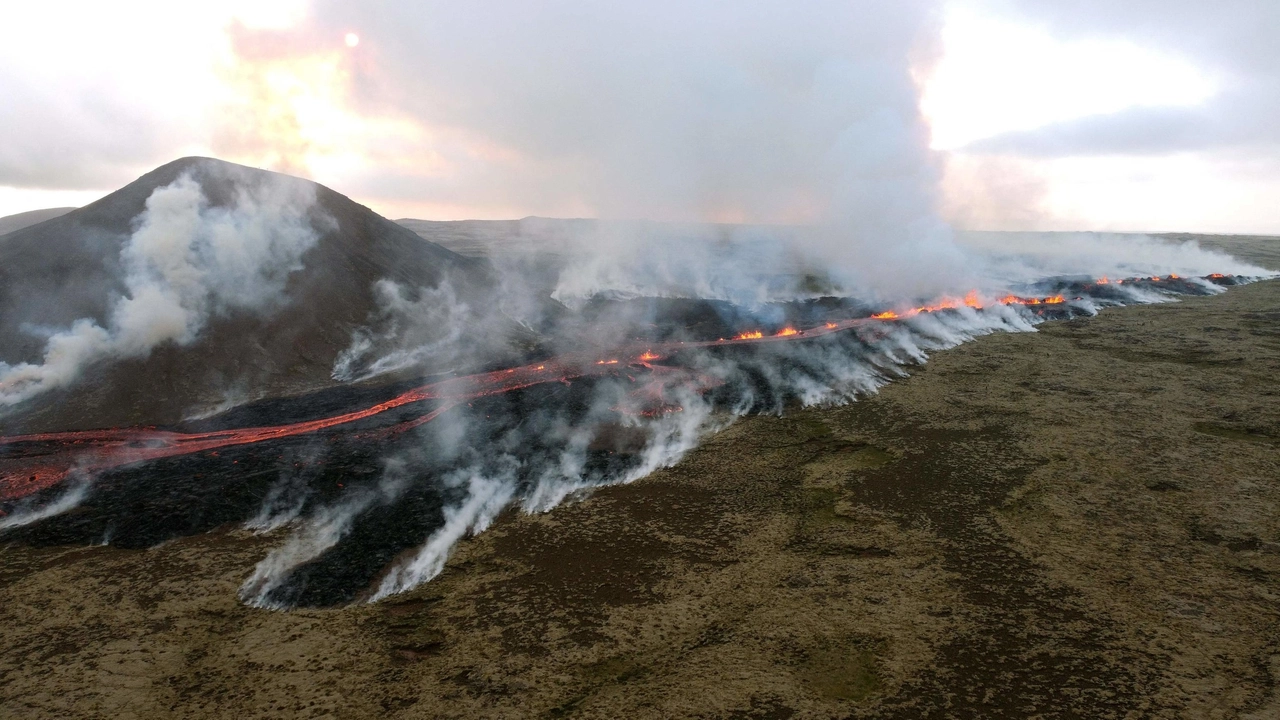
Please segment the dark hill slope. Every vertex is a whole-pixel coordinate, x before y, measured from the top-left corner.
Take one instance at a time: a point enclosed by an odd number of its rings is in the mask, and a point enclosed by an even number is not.
[[[228,207],[240,192],[267,183],[302,184],[313,190],[315,200],[306,215],[318,239],[301,257],[303,268],[289,274],[281,302],[268,312],[227,312],[214,315],[194,342],[185,345],[169,342],[159,345],[145,358],[103,360],[87,370],[74,385],[42,394],[8,410],[0,408],[0,430],[27,432],[134,424],[167,424],[230,400],[301,393],[329,386],[335,357],[350,344],[352,330],[366,321],[376,306],[372,286],[383,277],[411,287],[433,287],[446,275],[458,295],[480,303],[494,287],[486,264],[435,245],[336,192],[304,180],[206,158],[185,158],[162,166],[91,205],[0,237],[0,360],[10,363],[40,361],[46,341],[38,329],[59,330],[84,317],[106,326],[115,299],[126,292],[120,254],[153,192],[188,174],[200,185],[210,207]]]
[[[6,216],[0,218],[0,236],[61,216],[75,209],[71,207],[62,207],[33,210]]]

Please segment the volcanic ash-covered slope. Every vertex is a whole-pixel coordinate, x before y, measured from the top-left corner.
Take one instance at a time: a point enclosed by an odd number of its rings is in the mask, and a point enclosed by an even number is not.
[[[332,385],[335,361],[353,342],[353,332],[378,314],[379,284],[393,283],[409,292],[447,285],[453,301],[482,305],[495,289],[486,264],[435,245],[330,189],[304,180],[206,158],[184,158],[165,165],[91,205],[0,237],[0,430],[13,433],[138,424],[166,424],[240,400],[306,392]]]

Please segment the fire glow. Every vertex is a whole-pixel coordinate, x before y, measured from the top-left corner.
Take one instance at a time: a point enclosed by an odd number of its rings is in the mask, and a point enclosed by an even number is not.
[[[1031,306],[1042,305],[1053,305],[1065,303],[1064,297],[1060,295],[1050,297],[1038,298],[1023,298],[1011,295],[1000,299],[1000,303],[1005,305],[1018,304]]]
[[[746,331],[729,340],[679,341],[630,350],[626,356],[638,358],[634,364],[625,364],[616,358],[596,359],[570,354],[519,367],[452,378],[414,388],[374,406],[337,415],[290,424],[189,433],[142,427],[48,433],[0,437],[0,445],[18,450],[0,458],[0,501],[13,501],[61,483],[75,472],[87,474],[148,461],[315,433],[362,421],[411,404],[434,401],[434,407],[413,419],[374,431],[372,435],[389,435],[417,427],[436,418],[459,403],[552,382],[568,382],[594,376],[622,377],[641,386],[630,394],[637,409],[619,408],[621,412],[650,417],[681,410],[666,399],[669,390],[680,385],[704,393],[718,382],[678,366],[650,364],[683,350],[750,343],[814,338],[875,323],[946,310],[984,308],[976,290],[961,299],[948,298],[900,312],[886,311],[865,317],[829,322],[804,330],[789,326],[767,338],[762,330]],[[1034,307],[1065,304],[1064,296],[1024,297],[1008,295],[996,301],[1000,304]],[[1230,276],[1212,273],[1206,279],[1221,280]],[[1123,283],[1102,278],[1094,284]],[[1170,280],[1182,279],[1172,274]]]

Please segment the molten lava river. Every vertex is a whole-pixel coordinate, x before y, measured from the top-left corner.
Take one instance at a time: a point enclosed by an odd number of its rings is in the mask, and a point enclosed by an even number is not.
[[[270,605],[327,604],[352,600],[397,555],[445,525],[451,508],[480,492],[480,476],[514,478],[497,500],[523,499],[527,507],[547,507],[575,488],[636,477],[673,458],[689,446],[691,427],[711,411],[776,410],[792,400],[814,401],[813,387],[833,388],[823,401],[873,391],[902,365],[923,360],[923,353],[993,329],[1028,329],[1037,322],[1096,312],[1097,307],[1139,301],[1134,291],[1201,295],[1237,281],[1227,275],[1193,279],[1170,276],[1068,283],[1042,288],[1047,294],[983,299],[977,292],[913,307],[867,308],[856,315],[845,304],[808,325],[795,322],[739,328],[727,337],[656,342],[640,341],[612,349],[550,357],[509,369],[453,377],[415,387],[360,391],[384,394],[344,413],[315,415],[309,404],[332,405],[332,398],[300,398],[228,413],[207,422],[205,429],[118,428],[0,437],[0,529],[35,543],[104,542],[139,547],[257,516],[253,527],[268,528],[295,521],[309,508],[344,506],[372,521],[343,525],[344,545],[334,541],[254,585],[248,600]],[[292,403],[285,415],[308,418],[282,424],[236,422],[271,418],[282,402]],[[430,435],[409,430],[449,417],[449,430]],[[428,487],[393,479],[396,474],[435,477]],[[555,493],[545,490],[553,474],[560,482]]]

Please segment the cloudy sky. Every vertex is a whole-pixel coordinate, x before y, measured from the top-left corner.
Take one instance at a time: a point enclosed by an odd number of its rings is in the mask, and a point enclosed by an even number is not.
[[[0,215],[43,207],[84,204],[170,159],[191,154],[209,155],[312,177],[392,217],[608,216],[772,222],[865,218],[892,224],[933,211],[958,227],[1280,233],[1280,5],[1256,0],[967,0],[612,2],[482,0],[454,2],[296,0],[48,2],[5,6],[6,41],[0,48]]]

